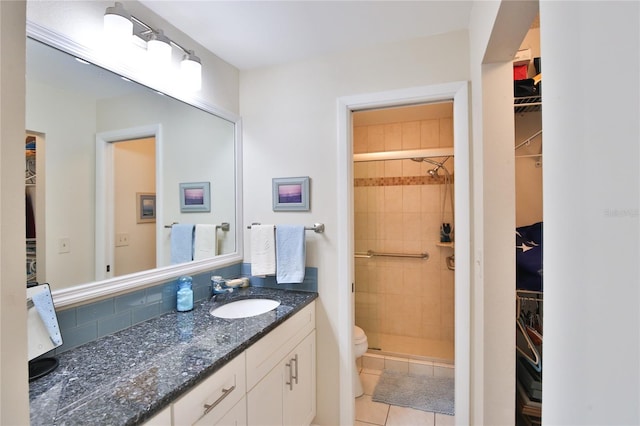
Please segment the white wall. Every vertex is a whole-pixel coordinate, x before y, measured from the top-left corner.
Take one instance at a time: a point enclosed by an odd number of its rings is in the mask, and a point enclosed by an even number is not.
[[[244,128],[244,222],[311,224],[318,221],[326,224],[326,233],[319,235],[307,233],[307,265],[319,267],[319,287],[320,299],[317,312],[318,366],[318,415],[314,423],[328,425],[340,424],[340,406],[354,401],[350,396],[340,394],[338,331],[352,324],[338,322],[339,309],[336,246],[337,239],[353,237],[337,233],[338,201],[336,191],[337,185],[352,185],[352,182],[336,182],[337,136],[337,99],[344,96],[468,79],[467,32],[458,32],[412,41],[277,67],[241,72],[240,102]],[[306,175],[311,176],[311,211],[302,213],[273,213],[271,203],[271,178]],[[246,261],[251,262],[249,241],[245,237]]]
[[[472,247],[473,271],[472,289],[471,393],[470,419],[472,424],[513,424],[515,415],[515,252],[514,247],[515,207],[514,160],[513,74],[511,61],[537,12],[537,2],[485,2],[474,3],[470,24],[470,56],[472,85],[473,153]]]
[[[640,103],[640,3],[634,2],[540,2],[541,38],[544,65],[543,106],[542,114],[545,139],[544,191],[545,245],[544,249],[545,335],[543,383],[543,424],[592,424],[627,425],[640,423],[640,320],[639,315],[640,251],[639,200],[640,184],[639,131]]]
[[[38,259],[40,275],[55,289],[90,281],[94,279],[94,243],[95,215],[95,146],[96,108],[95,100],[80,93],[61,90],[30,79],[27,89],[27,109],[26,126],[28,130],[41,133],[45,139],[46,163],[45,173],[39,176],[39,183],[46,185],[45,203],[43,207],[47,234],[45,241],[45,264]],[[70,253],[59,253],[58,240],[63,237],[70,238]],[[54,113],[62,110],[62,114]]]
[[[0,2],[0,93],[0,263],[0,424],[13,425],[29,424],[26,328],[25,250],[24,166],[25,81],[25,46],[24,33],[25,11],[23,2]]]

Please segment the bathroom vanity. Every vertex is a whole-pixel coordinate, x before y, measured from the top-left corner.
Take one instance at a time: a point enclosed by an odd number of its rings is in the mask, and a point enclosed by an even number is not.
[[[102,338],[58,355],[60,365],[56,371],[30,384],[31,425],[76,424],[145,424],[149,425],[218,424],[309,424],[315,416],[315,293],[253,287],[218,296],[216,300],[198,303],[191,312],[173,312]],[[257,316],[234,319],[212,317],[210,310],[238,298],[275,298],[281,302],[276,309]]]

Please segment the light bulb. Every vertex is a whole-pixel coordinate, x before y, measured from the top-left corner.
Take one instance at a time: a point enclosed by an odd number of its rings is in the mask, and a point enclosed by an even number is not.
[[[149,58],[157,65],[168,65],[171,60],[171,50],[170,39],[163,34],[162,30],[157,30],[157,32],[153,33],[150,39],[147,43],[147,50]]]
[[[182,85],[187,89],[193,91],[197,91],[201,89],[202,76],[201,78],[202,67],[200,59],[196,56],[193,51],[189,51],[184,56],[180,66],[180,77]]]
[[[119,43],[129,42],[133,33],[133,23],[131,20],[131,16],[124,8],[121,3],[116,2],[114,7],[108,7],[105,12],[103,22],[104,20],[104,31],[107,36]]]

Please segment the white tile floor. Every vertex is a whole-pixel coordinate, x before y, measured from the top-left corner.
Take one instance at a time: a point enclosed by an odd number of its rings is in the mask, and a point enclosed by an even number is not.
[[[419,361],[402,358],[377,355],[367,353],[358,360],[357,364],[364,391],[364,395],[356,399],[356,426],[368,426],[372,425],[385,426],[416,426],[420,425],[431,426],[447,426],[455,424],[455,417],[446,415],[390,405],[371,401],[371,396],[383,369],[392,369],[398,371],[408,371],[423,374],[432,374],[436,376],[442,376],[453,377],[455,371],[453,365],[427,361]]]

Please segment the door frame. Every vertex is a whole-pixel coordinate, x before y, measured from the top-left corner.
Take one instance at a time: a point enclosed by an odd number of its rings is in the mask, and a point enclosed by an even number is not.
[[[338,240],[337,245],[339,292],[339,323],[349,325],[340,329],[338,336],[340,351],[340,383],[341,401],[340,418],[342,424],[352,424],[355,417],[355,404],[352,379],[354,366],[353,357],[354,295],[353,181],[352,112],[366,109],[413,105],[423,103],[453,100],[454,148],[454,166],[456,173],[455,205],[460,207],[455,210],[456,242],[454,251],[456,260],[455,288],[455,399],[457,424],[468,424],[470,417],[470,336],[471,264],[471,209],[470,115],[469,84],[466,80],[448,83],[342,97],[338,99],[338,135],[337,194],[338,202],[337,235],[346,236]]]
[[[115,224],[113,207],[114,203],[114,192],[113,175],[114,171],[113,144],[120,141],[153,137],[155,141],[156,217],[156,265],[160,265],[162,261],[162,236],[163,213],[162,168],[163,161],[162,154],[162,125],[158,123],[149,125],[96,133],[96,188],[95,259],[95,280],[100,281],[113,277],[113,267],[107,272],[107,265],[113,265],[115,258],[115,244],[114,240]]]

